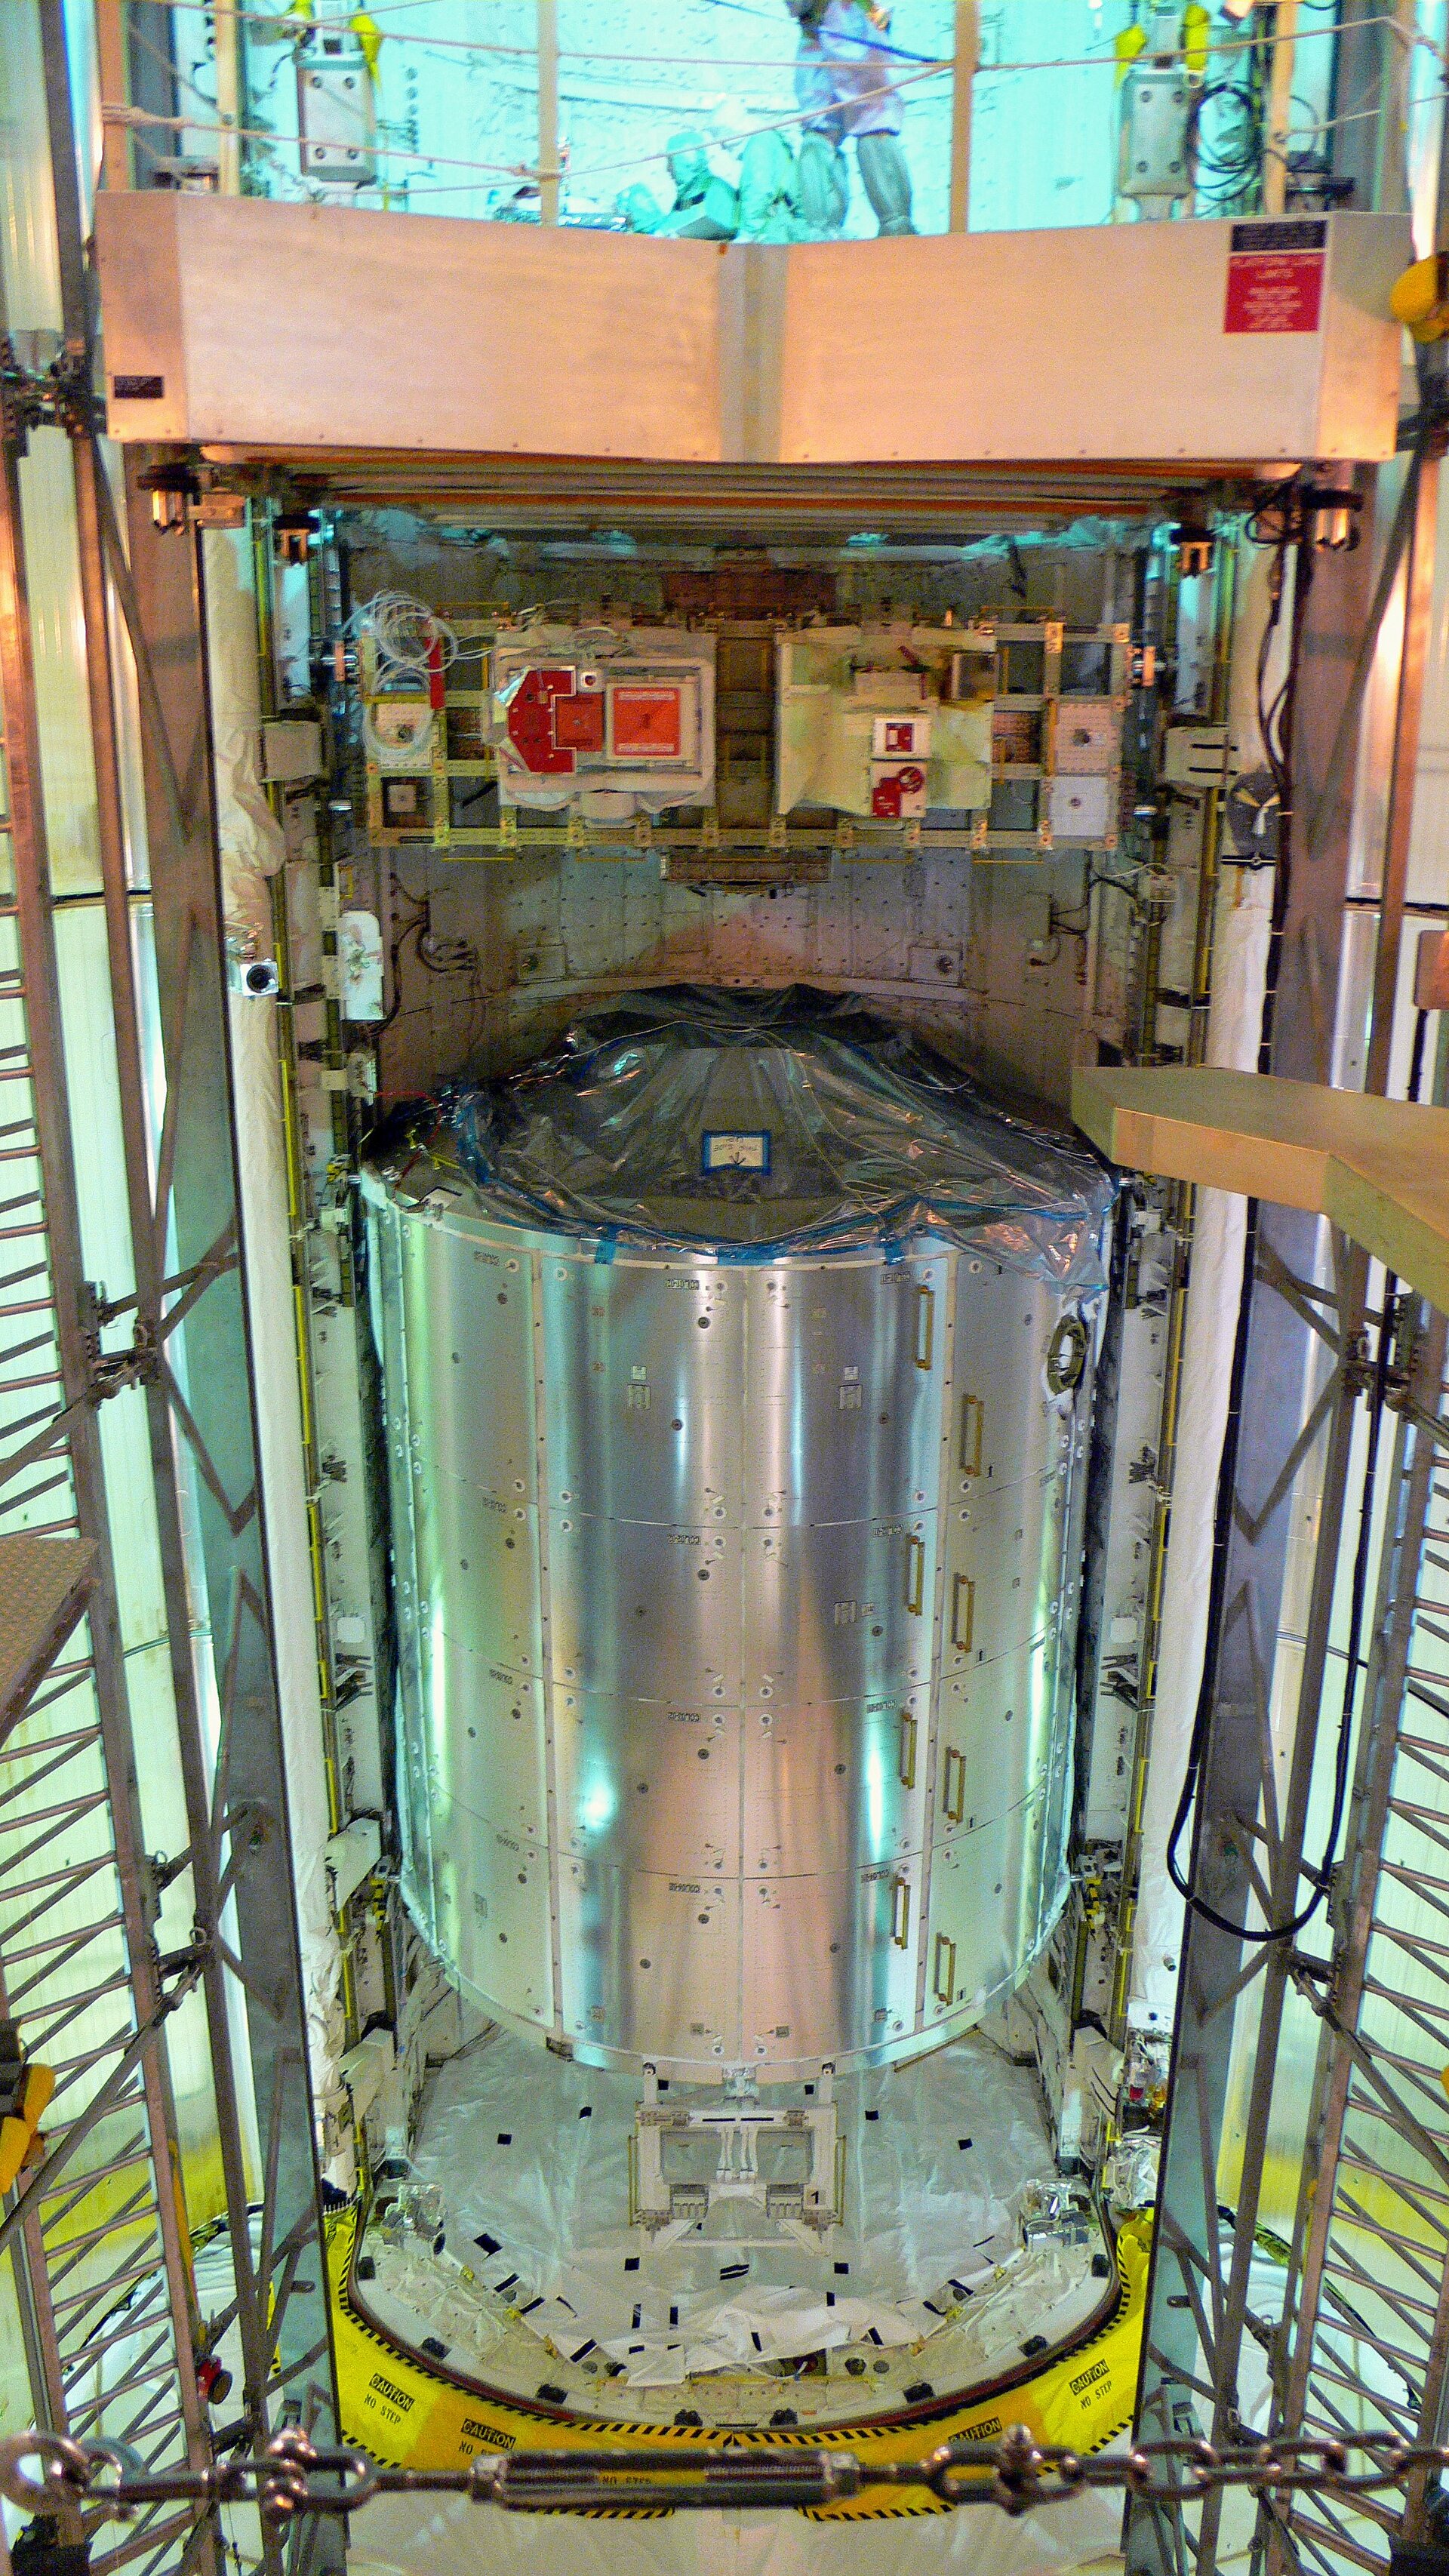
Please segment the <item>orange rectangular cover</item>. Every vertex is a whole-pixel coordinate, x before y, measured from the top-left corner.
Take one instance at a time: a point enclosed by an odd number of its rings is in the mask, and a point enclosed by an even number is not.
[[[677,685],[620,684],[610,688],[611,751],[615,758],[679,758],[682,748],[682,692]]]

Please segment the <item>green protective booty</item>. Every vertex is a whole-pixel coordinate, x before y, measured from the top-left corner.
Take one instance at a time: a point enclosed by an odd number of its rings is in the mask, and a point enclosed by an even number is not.
[[[700,199],[681,205],[661,222],[659,230],[670,238],[722,241],[734,238],[739,224],[739,209],[736,191],[723,179],[711,176]]]
[[[801,229],[794,210],[796,167],[793,151],[778,131],[765,131],[752,136],[741,154],[738,239],[765,242],[790,242],[799,238]]]
[[[675,189],[675,211],[701,201],[711,176],[707,148],[702,137],[691,129],[671,136],[666,146],[666,160]]]
[[[808,133],[801,142],[797,164],[796,198],[802,222],[814,239],[838,237],[845,220],[849,201],[849,181],[843,153],[826,135]]]
[[[623,217],[627,229],[634,233],[654,234],[659,231],[664,220],[661,208],[650,190],[641,183],[636,183],[621,194],[616,201],[619,214]]]
[[[858,136],[856,147],[861,178],[881,236],[895,237],[914,234],[911,178],[904,151],[896,137],[880,133]]]

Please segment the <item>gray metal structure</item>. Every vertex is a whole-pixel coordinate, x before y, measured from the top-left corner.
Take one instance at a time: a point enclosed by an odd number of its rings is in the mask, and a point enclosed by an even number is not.
[[[43,1617],[4,1673],[0,1759],[15,1796],[0,1857],[0,1956],[8,2007],[66,2077],[45,2150],[0,2224],[17,2269],[38,2415],[63,2429],[120,2433],[163,2467],[206,2460],[185,2260],[170,2183],[165,2023],[186,1987],[209,1987],[218,2088],[225,2093],[235,1997],[255,1998],[266,2217],[254,2273],[239,2128],[222,2119],[256,2433],[295,2410],[325,2435],[332,2410],[319,2227],[305,2094],[239,1289],[231,1230],[230,1114],[204,720],[205,677],[196,555],[186,534],[155,538],[138,496],[127,564],[90,434],[81,221],[67,180],[57,230],[69,310],[61,372],[10,377],[7,417],[64,426],[74,440],[108,910],[121,997],[131,905],[104,726],[111,621],[120,610],[139,672],[148,746],[152,860],[171,938],[160,959],[170,1085],[158,1187],[136,1128],[126,1136],[137,1242],[137,1332],[125,1351],[93,1325],[79,1238],[26,612],[23,515],[13,437],[0,504],[0,655],[15,881],[0,901],[0,1062],[7,1185],[0,1318],[10,1409],[0,1467],[0,1572]],[[1446,1419],[1440,1319],[1419,1315],[1397,1407],[1392,1497],[1348,1847],[1333,1895],[1332,1939],[1252,1952],[1199,1923],[1188,1946],[1143,2426],[1235,2425],[1243,2337],[1270,2344],[1277,2423],[1332,2427],[1346,2401],[1383,2431],[1442,2430],[1449,2180],[1442,2140],[1443,2007],[1409,1992],[1395,1961],[1409,1950],[1430,1980],[1449,1896],[1437,1806],[1449,1759],[1430,1647],[1442,1628]],[[1272,1434],[1285,1354],[1323,1343],[1324,1551],[1314,1652],[1326,1664],[1337,1526],[1358,1479],[1346,1426],[1364,1402],[1363,1281],[1345,1256],[1331,1313],[1304,1241],[1270,1229],[1253,1293],[1284,1331],[1264,1334],[1249,1386],[1260,1436],[1236,1502],[1243,1544],[1229,1596],[1236,1645],[1220,1665],[1222,1726],[1207,1762],[1198,1879],[1219,1908],[1277,1910],[1301,1883],[1307,1779],[1279,1812],[1261,1762],[1262,1644],[1273,1601],[1272,1518],[1302,1453]],[[190,1764],[196,1933],[181,1955],[158,1952],[151,1877],[130,1798],[129,1717],[97,1426],[101,1405],[146,1407],[163,1504],[181,1454],[208,1493],[207,1564],[232,1759],[208,1779],[189,1671],[188,1567],[169,1506],[165,1548],[181,1736]],[[1323,2034],[1309,2127],[1316,2178],[1276,2317],[1250,2307],[1252,2197],[1262,2184],[1268,2125],[1260,2120],[1238,2188],[1236,2253],[1218,2226],[1218,2158],[1230,2024],[1259,1979],[1275,1998],[1260,2020],[1259,2087],[1271,2089],[1278,2009],[1312,1996]],[[1259,2537],[1283,2567],[1380,2566],[1396,2515],[1328,2493],[1261,2510]],[[1424,539],[1413,572],[1380,985],[1387,1005],[1399,932],[1434,500],[1432,474],[1408,494]],[[214,2523],[188,2504],[97,2535],[93,2565],[201,2566],[214,2556]],[[1212,2495],[1201,2518],[1158,2501],[1136,2507],[1130,2564],[1210,2567],[1220,2550]],[[57,175],[74,172],[60,8],[43,14]],[[1333,982],[1314,937],[1342,897],[1319,884],[1294,916],[1309,999]],[[203,1419],[165,1362],[192,1316]],[[191,1258],[170,1271],[161,1217],[172,1192],[187,1208]],[[49,1592],[15,1547],[64,1550]],[[1373,615],[1349,698],[1355,712],[1377,633]],[[229,1949],[220,1916],[239,1894],[240,1950]],[[1410,2489],[1408,2528],[1422,2528],[1424,2494]],[[1325,1073],[1307,1047],[1284,1070]],[[1337,815],[1330,762],[1319,814]],[[98,2172],[115,2189],[84,2207]]]
[[[1234,2440],[1250,2421],[1286,2437],[1440,2438],[1449,2319],[1444,2290],[1449,2164],[1426,2113],[1442,2106],[1441,1929],[1449,1899],[1435,1793],[1445,1780],[1441,1529],[1449,1422],[1444,1318],[1397,1291],[1351,1242],[1290,1211],[1260,1208],[1247,1301],[1240,1435],[1228,1515],[1223,1601],[1198,1793],[1139,2405],[1141,2434]],[[1346,903],[1370,911],[1376,934],[1365,1088],[1388,1088],[1439,501],[1438,437],[1431,420],[1411,454],[1379,562],[1357,575],[1358,614],[1336,593],[1324,631],[1358,637],[1345,688],[1321,699],[1299,724],[1299,858],[1283,951],[1317,957],[1315,991],[1344,932]],[[1244,2526],[1220,2490],[1184,2511],[1145,2501],[1128,2507],[1129,2570],[1207,2569],[1244,2544],[1279,2570],[1387,2566],[1391,2537],[1422,2538],[1429,2494],[1416,2472],[1401,2512],[1378,2496],[1259,2499]],[[1392,767],[1377,889],[1346,898],[1347,798],[1358,715],[1382,622],[1397,591],[1405,606]],[[1274,1757],[1273,1717],[1289,1552],[1306,1503],[1317,1532],[1296,1674],[1290,1674],[1291,1752],[1282,1770]],[[1286,984],[1272,1046],[1275,1072],[1328,1080],[1330,1032],[1310,993]],[[1276,2162],[1302,2160],[1293,2241],[1265,2265],[1260,2225]],[[1326,1873],[1320,1836],[1345,1748],[1353,1756],[1342,1838]],[[1244,2393],[1266,2355],[1269,2397],[1249,2415]]]
[[[1090,1330],[1069,1325],[1075,1369],[1053,1375],[1063,1319],[1082,1316],[1083,1293],[941,1239],[731,1264],[659,1244],[609,1246],[507,1223],[428,1160],[406,1159],[399,1177],[367,1185],[390,1452],[401,1665],[399,1790],[406,1890],[420,1927],[473,2001],[596,2062],[714,2079],[743,2066],[769,2081],[908,2058],[976,2021],[1017,1987],[1051,1932],[1066,1892]]]
[[[38,2423],[63,2434],[123,2440],[157,2468],[208,2461],[212,2434],[197,2363],[234,2322],[243,2363],[232,2411],[257,2430],[295,2423],[334,2436],[336,2404],[242,1291],[197,539],[159,535],[142,492],[125,527],[97,438],[89,293],[65,32],[59,0],[38,0],[45,90],[13,105],[49,126],[60,325],[46,371],[8,370],[0,509],[0,684],[13,889],[0,904],[0,1062],[9,1193],[0,1304],[5,1410],[0,1442],[0,1569],[28,1607],[54,1599],[25,1653],[6,1653],[0,1720],[0,2006],[60,2081],[35,2150],[0,2219],[0,2248],[11,2254]],[[27,580],[27,444],[67,439],[75,492],[74,574],[84,631],[102,917],[112,986],[113,1106],[123,1154],[129,1291],[112,1299],[87,1273],[66,1065],[78,1032],[57,977],[58,899],[47,845],[55,783],[42,770]],[[154,1533],[188,1841],[179,1853],[147,1855],[137,1797],[115,1515],[124,1508]],[[191,2285],[166,2026],[194,1992],[204,2000],[215,2126],[236,2282],[228,2311],[203,2320]],[[218,2564],[217,2516],[155,2509],[106,2539],[91,2563],[156,2570]],[[116,673],[122,628],[134,663],[142,719],[149,879],[128,842]],[[139,1415],[152,1481],[144,1496],[122,1493],[104,1455],[102,1407]],[[146,1004],[159,1020],[165,1098],[157,1100],[146,1055]],[[138,916],[156,920],[156,988],[144,995]],[[341,2563],[336,2529],[320,2535],[318,2564]],[[280,2570],[281,2538],[262,2532],[261,2560]],[[238,2040],[250,2051],[250,2088],[238,2078]],[[177,1907],[190,1932],[164,1948]],[[255,2151],[243,2100],[257,2104]]]

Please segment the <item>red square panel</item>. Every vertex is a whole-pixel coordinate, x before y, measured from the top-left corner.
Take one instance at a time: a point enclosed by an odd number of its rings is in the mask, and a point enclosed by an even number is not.
[[[616,757],[653,758],[679,758],[682,746],[682,712],[680,687],[671,685],[618,684],[610,690],[612,749]]]
[[[587,752],[602,752],[604,745],[604,706],[600,695],[575,697],[556,697],[552,706],[553,740],[558,747]]]

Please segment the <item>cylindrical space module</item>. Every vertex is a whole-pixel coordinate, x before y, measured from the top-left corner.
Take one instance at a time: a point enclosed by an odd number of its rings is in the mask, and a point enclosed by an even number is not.
[[[506,1082],[447,1093],[366,1176],[371,1288],[390,1464],[398,1673],[396,1786],[405,1896],[419,1929],[470,2001],[595,2063],[710,2081],[750,2068],[762,2083],[897,2060],[940,2044],[1008,1996],[1047,1940],[1065,1894],[1087,1423],[1109,1180],[1083,1148],[989,1105],[966,1078],[901,1035],[817,995],[754,1001],[674,991],[580,1024],[544,1061]]]

